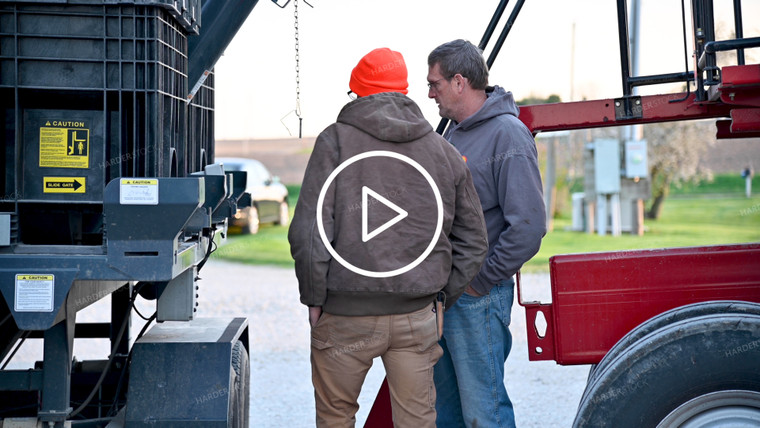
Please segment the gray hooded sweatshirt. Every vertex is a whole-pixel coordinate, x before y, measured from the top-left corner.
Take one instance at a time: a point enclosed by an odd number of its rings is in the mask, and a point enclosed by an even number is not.
[[[470,170],[482,205],[488,232],[489,249],[484,264],[471,283],[472,287],[481,294],[487,294],[493,286],[507,281],[531,258],[538,252],[541,240],[546,232],[545,207],[534,139],[526,126],[518,119],[519,111],[511,93],[497,86],[487,90],[487,100],[477,112],[460,123],[453,123],[444,135],[463,155]]]
[[[288,238],[295,263],[302,304],[321,307],[329,314],[355,316],[409,313],[432,304],[439,290],[446,293],[448,306],[456,300],[480,267],[488,247],[484,219],[469,170],[457,150],[435,132],[412,100],[401,93],[381,93],[356,99],[341,110],[336,123],[325,129],[318,137],[309,161]],[[321,191],[322,234],[319,229],[317,213]]]

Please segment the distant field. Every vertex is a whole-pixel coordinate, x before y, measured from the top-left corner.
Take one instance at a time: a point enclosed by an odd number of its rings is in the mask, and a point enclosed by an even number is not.
[[[524,266],[525,271],[548,271],[548,260],[552,255],[572,253],[720,244],[731,243],[760,242],[760,196],[749,198],[742,197],[743,189],[737,194],[735,183],[728,187],[725,182],[717,180],[691,189],[685,188],[675,192],[678,196],[666,200],[661,220],[645,220],[646,233],[643,237],[627,235],[618,237],[591,235],[584,233],[567,231],[571,221],[569,217],[556,218],[554,230],[544,238],[540,252]],[[293,267],[287,240],[287,227],[277,226],[262,226],[258,234],[246,236],[232,234],[225,245],[212,255],[226,260],[251,264],[266,264],[287,267]],[[301,186],[289,186],[291,197],[291,217]],[[760,194],[760,181],[754,189]]]

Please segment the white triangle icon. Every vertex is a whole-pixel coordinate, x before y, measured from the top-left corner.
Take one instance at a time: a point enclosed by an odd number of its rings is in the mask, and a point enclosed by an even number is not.
[[[366,186],[362,186],[362,241],[366,242],[373,238],[408,216],[408,212],[400,208],[400,207]],[[368,233],[368,194],[383,204],[397,213],[398,215],[385,223],[371,232]]]

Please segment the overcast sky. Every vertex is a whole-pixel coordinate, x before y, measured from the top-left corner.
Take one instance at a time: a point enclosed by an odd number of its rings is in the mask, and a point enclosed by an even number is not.
[[[343,105],[350,101],[347,95],[350,72],[362,56],[377,47],[388,47],[403,53],[409,72],[409,96],[417,102],[428,120],[435,126],[440,119],[434,102],[426,97],[427,54],[441,43],[462,37],[478,44],[499,1],[493,0],[308,0],[312,7],[299,0],[300,88],[304,136],[315,136],[334,121]],[[617,97],[622,94],[619,64],[615,0],[527,0],[491,71],[490,83],[510,89],[518,98],[559,94],[563,101]],[[279,138],[297,136],[294,22],[294,2],[281,9],[269,0],[260,0],[244,25],[216,66],[216,139]],[[684,64],[680,0],[642,0],[641,75],[683,71]],[[744,37],[760,36],[760,0],[744,0]],[[733,29],[732,0],[714,0],[719,30],[729,35]],[[486,51],[488,56],[515,1],[511,2]],[[657,93],[675,89],[659,87]]]

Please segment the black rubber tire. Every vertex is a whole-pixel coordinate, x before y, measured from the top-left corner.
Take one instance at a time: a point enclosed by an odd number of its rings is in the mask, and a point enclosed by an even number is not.
[[[234,378],[231,383],[230,402],[228,422],[228,426],[232,428],[249,428],[250,406],[250,367],[248,354],[242,342],[238,340],[233,347],[232,351],[231,360],[232,371]]]
[[[760,315],[736,313],[705,315],[681,320],[660,328],[632,344],[597,373],[595,381],[586,387],[573,427],[655,427],[672,411],[690,400],[713,392],[736,390],[760,392]]]
[[[678,307],[653,317],[630,331],[613,346],[599,363],[591,366],[587,384],[591,384],[596,378],[596,374],[603,370],[606,365],[636,342],[651,333],[675,322],[704,315],[726,313],[751,314],[760,315],[760,304],[742,301],[707,301]]]

